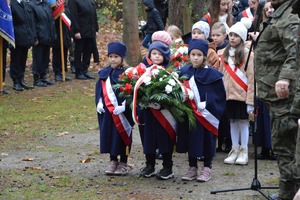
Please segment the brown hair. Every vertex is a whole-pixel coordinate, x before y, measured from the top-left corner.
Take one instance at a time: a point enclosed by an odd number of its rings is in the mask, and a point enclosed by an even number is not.
[[[211,0],[208,6],[208,12],[210,15],[211,19],[210,23],[210,27],[212,27],[215,23],[219,21],[220,10],[220,6],[221,0]],[[233,24],[233,18],[230,11],[228,9],[228,12],[227,21],[226,21],[228,26],[231,27]]]
[[[235,48],[236,50],[235,49],[234,61],[236,66],[240,66],[244,61],[244,54],[245,54],[244,52],[245,46],[243,41],[241,41],[241,43]],[[222,56],[224,61],[227,63],[228,63],[229,53],[229,49],[232,47],[230,46],[232,45],[228,44],[225,49]]]

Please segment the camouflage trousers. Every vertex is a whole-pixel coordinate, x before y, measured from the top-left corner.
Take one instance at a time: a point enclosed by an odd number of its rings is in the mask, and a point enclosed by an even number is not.
[[[297,191],[300,185],[300,140],[298,132],[298,125],[295,120],[291,116],[289,113],[290,104],[282,104],[280,105],[271,105],[270,108],[271,124],[272,138],[272,142],[273,150],[278,156],[277,162],[280,174],[279,183],[279,197],[286,199],[292,199]]]

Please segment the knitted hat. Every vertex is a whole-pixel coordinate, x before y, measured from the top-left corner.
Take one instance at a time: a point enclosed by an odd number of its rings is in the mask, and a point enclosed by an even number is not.
[[[188,55],[189,55],[191,50],[196,49],[201,50],[199,51],[203,52],[204,55],[207,56],[208,50],[208,44],[205,40],[199,39],[192,39],[189,43],[188,51]]]
[[[171,37],[169,33],[165,31],[157,31],[153,33],[152,36],[152,41],[160,41],[168,45],[169,46],[171,46],[173,42]]]
[[[124,58],[126,54],[127,48],[128,47],[124,46],[126,45],[120,42],[112,42],[108,44],[108,55],[112,53],[114,53],[118,55],[123,58]]]
[[[163,64],[163,65],[167,65],[169,63],[170,57],[170,48],[165,44],[159,41],[158,41],[151,43],[148,50],[148,56],[150,59],[151,51],[155,49],[159,51],[163,56],[164,59]]]
[[[234,25],[230,27],[229,32],[230,33],[235,33],[240,36],[243,41],[245,42],[247,38],[248,29],[251,27],[252,23],[250,19],[245,17],[243,17],[240,21],[235,23]]]
[[[208,23],[203,21],[199,21],[195,23],[192,27],[192,32],[194,29],[198,29],[204,33],[206,40],[209,36],[210,32],[210,27]]]

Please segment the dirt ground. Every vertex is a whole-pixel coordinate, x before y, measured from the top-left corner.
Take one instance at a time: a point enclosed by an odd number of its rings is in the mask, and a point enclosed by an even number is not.
[[[213,162],[213,173],[212,178],[209,182],[201,183],[195,181],[187,182],[183,182],[180,178],[188,168],[187,155],[174,153],[174,168],[175,178],[164,181],[159,180],[154,177],[150,178],[140,178],[138,175],[139,170],[143,167],[145,161],[138,133],[136,129],[134,131],[134,141],[132,151],[129,158],[130,172],[127,176],[120,177],[108,176],[104,175],[104,171],[108,162],[108,155],[98,154],[94,153],[99,150],[99,134],[97,130],[82,134],[71,133],[58,137],[58,136],[38,138],[35,144],[38,146],[29,150],[12,150],[8,149],[4,152],[0,152],[0,169],[4,170],[13,169],[23,171],[25,178],[28,174],[25,172],[30,169],[41,169],[49,173],[42,177],[55,177],[64,174],[74,178],[79,177],[84,180],[89,182],[89,187],[97,187],[92,191],[98,194],[98,199],[204,199],[265,199],[258,191],[250,189],[254,175],[254,161],[253,146],[250,144],[250,160],[248,166],[227,165],[223,164],[226,153],[218,153]],[[277,166],[275,161],[258,161],[258,179],[263,187],[272,185],[276,185],[276,180],[278,176]],[[239,188],[250,188],[246,190],[231,192],[223,192],[215,194],[210,194],[211,191],[216,191],[226,189],[236,189]],[[161,169],[161,160],[157,160],[156,170]],[[0,186],[4,183],[3,176],[0,176]],[[276,192],[276,190],[263,190],[266,194],[269,192]],[[1,193],[0,199],[5,199],[5,193]],[[77,199],[89,199],[79,195]],[[24,158],[31,158],[31,161],[24,161]],[[199,168],[204,164],[199,160]],[[90,162],[82,163],[89,158]],[[99,184],[95,186],[94,182]]]

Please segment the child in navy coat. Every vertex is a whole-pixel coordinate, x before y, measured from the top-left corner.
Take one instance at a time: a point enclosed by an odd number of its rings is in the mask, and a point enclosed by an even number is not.
[[[174,177],[174,174],[172,170],[173,163],[172,158],[173,151],[175,143],[176,134],[176,129],[170,126],[166,126],[165,127],[166,123],[174,124],[174,119],[171,113],[160,105],[156,103],[152,103],[147,106],[148,108],[141,110],[140,109],[139,118],[143,120],[144,127],[139,131],[143,130],[143,134],[141,132],[143,148],[146,159],[146,166],[140,171],[140,176],[148,178],[156,175],[157,179],[166,180]],[[154,65],[159,65],[167,69],[170,58],[170,51],[169,47],[160,41],[157,41],[152,43],[149,47],[148,56],[151,60]],[[156,151],[158,148],[162,156],[163,164],[163,168],[156,173],[155,172],[155,167]]]
[[[108,175],[126,175],[128,171],[127,161],[132,142],[132,128],[134,124],[131,115],[131,110],[126,104],[125,99],[118,96],[119,90],[113,89],[113,85],[119,83],[119,76],[126,70],[124,60],[127,48],[123,43],[117,42],[108,43],[108,59],[110,63],[109,67],[104,68],[98,72],[99,76],[99,80],[96,84],[96,101],[98,116],[98,120],[100,131],[100,153],[110,153],[110,161],[105,173]],[[121,159],[117,159],[119,155]]]
[[[223,75],[219,72],[206,64],[208,48],[208,43],[201,39],[192,39],[189,44],[188,53],[190,60],[192,64],[185,66],[180,69],[182,75],[188,76],[188,81],[185,81],[187,87],[191,89],[194,94],[194,99],[189,101],[196,119],[196,126],[191,128],[187,122],[179,124],[177,135],[177,152],[182,153],[188,152],[189,160],[189,169],[182,178],[182,180],[188,181],[196,179],[200,182],[205,182],[211,179],[212,167],[212,159],[215,154],[216,146],[216,139],[218,135],[218,129],[219,121],[224,111],[226,100],[225,90],[222,79]],[[204,166],[200,172],[199,177],[198,174],[197,157],[201,157],[204,156]]]

